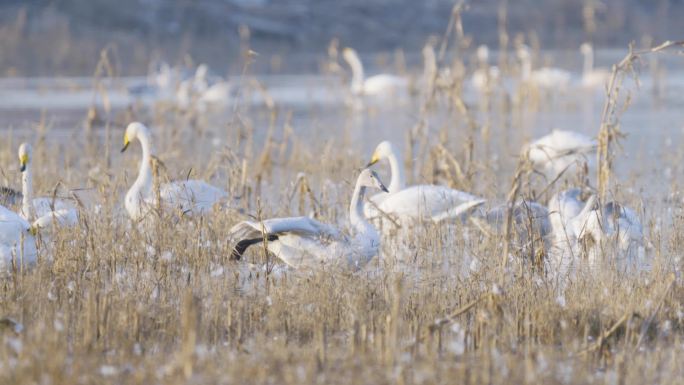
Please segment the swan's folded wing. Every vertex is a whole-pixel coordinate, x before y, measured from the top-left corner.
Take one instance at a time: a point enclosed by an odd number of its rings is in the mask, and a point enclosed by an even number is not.
[[[457,218],[485,202],[483,200],[467,193],[444,186],[432,185],[415,185],[390,195],[379,204],[379,209],[386,213],[396,215],[400,217],[409,217],[415,219],[430,219],[436,221],[443,220],[449,218]]]
[[[211,210],[214,205],[227,197],[227,193],[221,189],[200,180],[187,180],[164,184],[160,189],[160,196],[162,201],[166,204],[185,213],[200,214]]]

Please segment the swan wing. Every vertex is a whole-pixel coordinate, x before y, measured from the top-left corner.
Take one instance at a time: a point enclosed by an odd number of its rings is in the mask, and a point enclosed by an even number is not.
[[[416,185],[392,194],[383,199],[378,206],[379,209],[388,214],[397,216],[401,218],[422,220],[429,219],[435,221],[439,221],[450,218],[457,218],[485,202],[485,201],[470,194],[444,186],[430,185]]]
[[[344,241],[341,233],[336,228],[308,217],[271,218],[262,222],[252,221],[243,221],[232,227],[229,232],[230,238],[234,244],[232,258],[240,259],[245,250],[250,246],[263,241],[262,229],[266,236],[269,250],[288,264],[295,266],[302,264],[305,259],[317,258],[319,259],[326,255],[332,243]]]

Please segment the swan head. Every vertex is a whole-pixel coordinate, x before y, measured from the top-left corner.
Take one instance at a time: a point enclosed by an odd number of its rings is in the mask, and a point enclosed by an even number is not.
[[[389,191],[382,182],[377,174],[373,171],[369,169],[364,169],[361,173],[358,178],[357,184],[362,187],[366,187],[375,188],[387,193]]]
[[[344,47],[342,51],[342,55],[345,61],[349,63],[351,63],[359,60],[358,56],[356,52],[353,48],[348,47]]]
[[[139,122],[133,122],[128,125],[125,132],[123,142],[123,147],[121,150],[122,154],[127,149],[131,141],[135,140],[141,135],[148,135],[148,131],[147,127],[143,124]]]
[[[529,61],[531,56],[530,55],[529,47],[523,44],[517,50],[517,56],[519,60],[524,61]]]
[[[481,45],[477,48],[476,55],[478,60],[483,63],[488,61],[489,57],[489,50],[487,46],[485,45]]]
[[[377,146],[372,155],[370,162],[365,167],[369,167],[373,165],[379,161],[388,158],[395,153],[393,146],[390,141],[383,141]]]
[[[593,50],[591,43],[586,42],[580,45],[580,52],[585,55],[590,54],[594,51]]]
[[[27,143],[22,143],[19,148],[18,153],[20,164],[20,171],[23,172],[25,171],[32,158],[32,146]]]

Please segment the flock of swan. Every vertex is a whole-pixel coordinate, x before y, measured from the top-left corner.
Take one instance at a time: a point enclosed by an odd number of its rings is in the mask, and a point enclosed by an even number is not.
[[[230,105],[240,93],[237,82],[211,75],[207,64],[200,64],[193,71],[174,67],[162,62],[152,68],[145,84],[132,87],[129,91],[135,96],[151,96],[156,100],[169,101],[183,109],[194,107],[202,111],[212,106],[224,107]],[[432,43],[427,43],[422,51],[423,61],[423,78],[415,79],[409,76],[384,73],[367,76],[361,58],[353,48],[347,47],[342,49],[341,56],[351,72],[351,79],[348,89],[352,105],[359,107],[364,100],[384,102],[393,101],[406,101],[418,88],[430,95],[434,89],[448,89],[455,84],[456,79],[451,67],[440,67]],[[572,85],[573,78],[570,71],[554,67],[545,67],[533,68],[531,51],[526,45],[520,45],[516,51],[519,71],[518,78],[519,82],[543,90],[563,90]],[[474,70],[467,80],[474,90],[483,93],[491,90],[504,81],[504,73],[497,65],[491,65],[489,49],[486,45],[481,45],[476,50]],[[594,68],[593,46],[589,43],[583,43],[580,48],[584,61],[581,79],[576,83],[579,87],[587,89],[597,89],[605,86],[611,73],[605,68]]]
[[[349,206],[348,229],[323,223],[311,217],[272,218],[261,221],[242,221],[231,228],[226,235],[232,246],[232,258],[240,260],[251,245],[265,244],[269,252],[290,267],[311,269],[323,266],[335,266],[358,270],[378,255],[382,242],[391,242],[402,235],[396,228],[411,230],[427,222],[438,223],[444,222],[466,224],[470,219],[500,228],[510,207],[505,204],[489,205],[487,200],[469,193],[438,185],[420,185],[406,186],[400,154],[389,141],[383,141],[376,148],[366,166],[358,175]],[[633,250],[643,247],[643,230],[637,214],[631,209],[615,202],[598,202],[596,195],[578,188],[558,192],[548,201],[548,207],[529,201],[516,202],[512,210],[514,222],[523,242],[529,242],[534,234],[525,234],[524,226],[530,215],[549,252],[549,265],[560,269],[583,258],[599,260],[607,242],[614,242],[622,255],[634,255]],[[180,218],[207,215],[228,204],[227,192],[202,180],[181,180],[154,186],[152,140],[149,129],[143,123],[133,122],[125,130],[122,153],[135,141],[140,143],[142,157],[137,178],[126,194],[124,200],[125,211],[135,224],[155,219],[154,208],[160,208],[166,213]],[[22,192],[12,192],[22,199],[18,213],[0,205],[0,271],[7,274],[35,263],[37,259],[36,237],[38,233],[48,235],[53,228],[79,226],[79,207],[66,200],[50,197],[34,197],[31,170],[33,156],[30,144],[24,143],[19,148],[18,156],[22,175]],[[556,130],[525,147],[528,156],[539,168],[564,173],[575,163],[583,162],[587,153],[596,148],[593,140],[579,133]],[[388,188],[371,168],[382,162],[388,162],[391,178]],[[379,191],[370,196],[368,189]]]
[[[530,201],[513,202],[513,207],[446,186],[426,184],[407,186],[400,152],[387,140],[377,145],[368,163],[358,176],[349,207],[348,231],[309,217],[272,218],[261,221],[243,221],[231,228],[227,235],[232,245],[232,258],[240,260],[251,245],[264,244],[270,253],[292,268],[315,268],[322,265],[344,266],[353,270],[361,269],[379,253],[381,243],[396,241],[422,224],[457,223],[461,225],[472,223],[499,231],[511,213],[521,249],[534,239],[541,238],[548,255],[549,266],[554,269],[565,269],[581,259],[600,260],[609,241],[618,247],[620,257],[633,258],[643,247],[643,229],[636,211],[616,202],[600,202],[590,190],[575,188],[556,192],[545,205]],[[23,143],[18,152],[21,174],[21,193],[5,187],[0,190],[1,203],[11,207],[21,203],[18,212],[0,205],[0,272],[6,273],[34,264],[37,259],[36,236],[48,237],[55,227],[78,227],[81,207],[63,198],[33,196],[32,167],[33,156],[31,144]],[[153,222],[160,211],[177,218],[207,215],[230,205],[228,192],[201,180],[183,180],[155,185],[152,134],[144,124],[134,121],[125,128],[122,153],[136,140],[140,145],[142,154],[137,178],[125,195],[124,206],[129,218],[136,224]],[[586,165],[590,165],[597,147],[595,140],[577,132],[555,130],[525,146],[523,151],[535,169],[553,180],[564,174],[572,175]],[[233,91],[230,82],[221,79],[210,81],[207,65],[200,65],[192,75],[181,78],[167,65],[162,65],[148,80],[154,91],[174,95],[179,104],[225,102]],[[410,83],[406,77],[384,74],[366,77],[359,55],[352,48],[343,48],[342,56],[352,70],[351,93],[358,98],[408,94]],[[524,45],[517,50],[522,80],[542,88],[565,87],[570,81],[570,74],[562,69],[545,67],[532,70],[530,50]],[[502,78],[498,67],[489,65],[489,48],[481,46],[476,51],[477,67],[470,78],[475,89],[486,89]],[[434,49],[428,44],[423,51],[426,89],[447,84],[451,76],[448,70],[438,68]],[[593,68],[593,47],[586,43],[580,47],[585,59],[581,84],[587,88],[605,84],[609,71]],[[391,179],[387,187],[371,169],[379,163],[388,163]],[[534,224],[532,233],[524,226],[531,219]],[[379,190],[371,195],[368,189]]]

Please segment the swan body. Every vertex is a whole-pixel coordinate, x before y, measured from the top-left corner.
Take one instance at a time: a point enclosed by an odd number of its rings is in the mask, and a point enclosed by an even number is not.
[[[401,223],[409,224],[413,222],[429,220],[436,222],[448,219],[461,219],[485,201],[467,193],[444,186],[432,185],[417,185],[406,188],[400,160],[392,144],[387,141],[383,141],[376,148],[368,165],[369,167],[383,159],[387,159],[389,163],[391,172],[391,180],[389,185],[388,192],[374,195],[364,207],[364,213],[368,219],[382,219],[384,214],[397,219]]]
[[[228,198],[226,192],[201,180],[190,180],[167,183],[160,186],[159,196],[161,201],[157,203],[153,187],[153,180],[151,164],[152,154],[150,133],[146,126],[138,122],[128,124],[124,138],[124,145],[122,152],[129,146],[130,142],[136,139],[141,143],[143,156],[141,162],[137,179],[127,193],[125,199],[125,207],[130,217],[135,221],[143,220],[149,213],[159,203],[165,212],[172,213],[179,213],[183,215],[200,215],[208,213],[218,203]]]
[[[225,81],[221,81],[210,86],[200,94],[198,101],[202,104],[217,105],[225,105],[229,103],[232,99],[233,92],[233,88],[230,83]]]
[[[548,175],[552,174],[556,176],[565,171],[572,172],[576,171],[581,163],[585,160],[589,160],[586,155],[596,150],[597,146],[596,141],[589,137],[578,132],[554,129],[551,133],[540,138],[525,147],[523,151],[527,151],[529,159],[535,167],[540,167]]]
[[[594,68],[594,59],[593,48],[590,43],[584,43],[580,46],[580,50],[584,57],[582,80],[582,86],[586,88],[591,88],[604,87],[606,86],[611,74],[607,68]]]
[[[380,74],[365,78],[364,71],[362,63],[355,50],[351,48],[343,48],[343,57],[349,65],[352,71],[351,91],[356,96],[385,97],[401,97],[407,94],[409,83],[407,79],[399,76],[388,74]]]
[[[370,203],[365,203],[364,213],[368,219],[377,219],[382,218],[382,212],[404,223],[429,220],[434,222],[438,222],[449,219],[460,219],[476,207],[480,206],[485,201],[470,194],[443,186],[433,185],[414,185],[394,193],[378,194],[370,199]]]
[[[0,205],[0,274],[5,275],[11,273],[13,264],[20,268],[22,263],[25,267],[36,263],[37,256],[35,238],[32,234],[29,222],[16,213]]]
[[[64,199],[44,197],[33,198],[32,167],[33,154],[31,145],[27,143],[22,143],[19,148],[18,154],[22,176],[22,201],[21,216],[26,220],[32,222],[33,226],[38,229],[47,227],[53,223],[65,227],[70,227],[75,226],[78,222],[78,210],[73,204]]]
[[[352,233],[350,237],[345,236],[336,228],[307,217],[281,218],[269,219],[262,222],[246,221],[237,224],[229,231],[234,244],[232,257],[238,260],[249,246],[262,243],[265,235],[268,251],[290,266],[297,268],[315,268],[323,266],[340,266],[355,270],[363,267],[377,254],[380,242],[378,231],[363,217],[363,198],[367,188],[375,188],[387,190],[373,170],[364,169],[358,177],[352,198],[349,211]]]
[[[531,59],[528,47],[523,47],[518,50],[518,56],[521,62],[522,70],[522,79],[532,84],[537,87],[544,89],[554,89],[563,90],[570,84],[571,76],[570,72],[562,69],[550,67],[545,67],[534,70],[531,69]]]

